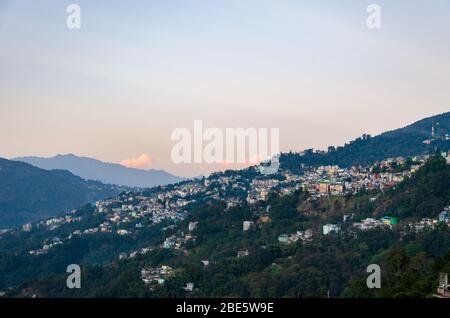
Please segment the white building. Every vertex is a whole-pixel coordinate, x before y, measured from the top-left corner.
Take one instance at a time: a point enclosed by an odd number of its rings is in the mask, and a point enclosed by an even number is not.
[[[324,235],[328,235],[331,231],[332,232],[338,233],[340,230],[340,226],[336,224],[327,224],[323,226],[323,233]]]
[[[208,260],[201,260],[201,262],[205,267],[209,265],[210,263],[210,261]]]
[[[192,292],[194,289],[194,283],[190,282],[188,283],[187,283],[185,287],[183,287],[184,290],[188,292]]]
[[[249,251],[247,250],[241,250],[237,252],[237,257],[239,258],[244,257],[249,255]]]
[[[22,226],[22,230],[25,232],[30,232],[32,229],[32,223],[28,223]]]
[[[252,221],[244,221],[243,224],[243,231],[247,231],[253,226],[254,222]]]
[[[198,222],[189,222],[188,228],[189,232],[191,232],[195,230],[198,224]]]

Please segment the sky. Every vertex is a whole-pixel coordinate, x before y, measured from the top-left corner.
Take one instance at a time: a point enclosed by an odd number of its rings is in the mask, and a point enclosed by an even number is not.
[[[204,128],[280,128],[280,150],[326,149],[328,145],[340,145],[365,133],[375,134],[404,126],[417,120],[450,110],[450,0],[349,1],[231,0],[161,0],[157,1],[79,0],[0,0],[0,157],[9,158],[32,155],[45,157],[70,153],[141,168],[163,169],[181,176],[194,176],[236,165],[210,164],[175,164],[171,158],[171,150],[176,142],[171,139],[172,130],[179,128],[193,130],[194,120],[202,120]],[[77,3],[81,9],[81,29],[69,29],[66,24],[68,4]],[[381,7],[381,29],[367,28],[367,6],[374,3]]]

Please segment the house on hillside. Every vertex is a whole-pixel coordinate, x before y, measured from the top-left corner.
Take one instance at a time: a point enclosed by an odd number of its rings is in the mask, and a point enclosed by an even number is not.
[[[332,232],[338,233],[340,230],[340,226],[336,224],[325,224],[327,225],[323,225],[323,234],[326,235],[327,235]]]
[[[438,288],[437,288],[435,297],[442,298],[450,298],[450,286],[448,282],[448,274],[446,273],[440,273],[439,276],[439,283]]]

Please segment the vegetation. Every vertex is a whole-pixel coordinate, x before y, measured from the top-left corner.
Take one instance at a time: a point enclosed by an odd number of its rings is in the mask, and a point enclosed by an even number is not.
[[[424,216],[436,218],[439,211],[450,203],[448,179],[449,167],[441,157],[435,156],[417,174],[387,192],[366,192],[355,196],[323,198],[314,202],[309,199],[307,194],[300,191],[285,197],[272,196],[269,200],[271,222],[263,223],[258,221],[264,206],[255,207],[243,206],[227,210],[222,202],[198,203],[179,227],[180,231],[187,231],[188,221],[200,221],[195,233],[196,239],[189,244],[187,255],[179,251],[158,248],[147,254],[119,261],[113,256],[148,244],[159,245],[167,233],[167,224],[145,232],[138,237],[125,238],[104,234],[76,239],[68,245],[35,258],[23,255],[43,234],[38,230],[21,234],[20,245],[13,247],[18,238],[5,237],[0,242],[0,287],[17,286],[10,296],[75,297],[372,297],[429,297],[437,285],[438,272],[450,270],[450,230],[446,223],[418,232],[405,230],[405,225]],[[352,228],[351,223],[367,216],[377,217],[388,210],[402,219],[398,226],[361,231]],[[167,264],[175,269],[175,274],[159,287],[152,290],[141,281],[140,270],[147,266],[155,267]],[[65,267],[71,263],[82,264],[82,289],[69,290],[65,286]],[[283,244],[278,241],[279,235],[313,228],[316,234],[311,242],[303,243]],[[382,289],[368,289],[366,285],[366,269],[369,264],[380,264],[382,271]],[[320,226],[329,222],[341,222],[342,231],[325,236],[320,233]],[[242,231],[243,220],[254,220],[255,226],[247,232]],[[186,292],[183,288],[189,281],[195,284],[194,292]],[[353,219],[343,224],[343,214],[353,214]],[[250,256],[236,257],[239,250],[248,250]],[[87,217],[93,210],[87,206],[83,211]],[[208,260],[211,264],[204,266],[201,260]],[[84,222],[96,222],[91,218],[86,218]],[[71,229],[61,228],[56,231],[68,231]]]

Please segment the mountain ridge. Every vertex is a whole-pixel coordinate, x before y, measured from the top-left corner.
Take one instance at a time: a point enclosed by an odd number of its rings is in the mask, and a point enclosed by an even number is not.
[[[79,156],[72,154],[61,154],[48,158],[33,156],[13,158],[15,160],[25,162],[40,168],[48,170],[55,169],[60,169],[67,170],[80,177],[91,180],[96,180],[108,184],[115,184],[121,186],[148,188],[156,186],[169,184],[178,182],[183,180],[183,178],[173,175],[163,170],[158,170],[154,169],[146,170],[126,167],[119,164],[105,162],[92,158]]]
[[[9,296],[16,297],[121,297],[179,298],[184,297],[246,297],[253,298],[290,297],[328,297],[332,293],[333,297],[429,297],[434,290],[438,274],[450,265],[450,226],[443,221],[420,231],[407,225],[412,222],[416,223],[422,216],[437,218],[437,213],[449,205],[448,179],[441,176],[450,174],[450,167],[439,154],[428,160],[412,177],[401,182],[390,193],[377,190],[346,197],[327,196],[319,199],[309,209],[320,209],[320,214],[314,215],[301,209],[310,196],[301,189],[287,196],[272,196],[263,204],[272,207],[266,211],[271,221],[263,222],[259,207],[253,208],[245,204],[228,209],[223,201],[196,202],[190,209],[186,219],[173,223],[170,228],[163,223],[151,228],[139,227],[138,233],[122,236],[114,231],[74,236],[63,243],[64,248],[54,246],[50,252],[38,256],[22,255],[32,246],[40,246],[43,234],[47,233],[47,243],[56,235],[63,237],[77,229],[73,223],[63,225],[55,230],[37,226],[27,233],[12,233],[0,242],[0,251],[9,251],[0,257],[0,285],[6,277],[15,288]],[[402,194],[390,210],[400,216],[400,222],[364,230],[354,228],[363,218],[374,217],[378,207],[390,202],[393,195]],[[65,265],[70,263],[83,264],[85,284],[83,289],[66,289]],[[379,264],[388,279],[383,282],[383,289],[367,289],[367,264]],[[95,214],[95,207],[83,207],[76,215],[82,218],[79,233],[85,233],[84,229],[107,219],[104,213]],[[411,194],[415,196],[425,187],[438,197],[429,199],[438,204],[437,209],[431,209],[424,215],[415,213],[421,209],[420,198],[411,200]],[[312,233],[310,237],[290,242],[283,241],[284,233],[294,233],[298,230]],[[330,222],[339,223],[339,231],[331,233],[322,232],[322,225]],[[183,236],[187,238],[181,251],[166,243]],[[105,247],[115,257],[97,266],[98,257],[105,257]],[[246,230],[242,225],[253,219],[252,225]],[[122,200],[129,202],[129,194],[122,194]],[[190,282],[196,287],[191,290],[184,288]],[[161,283],[151,281],[164,275]],[[156,270],[163,267],[166,272],[162,274]],[[19,270],[11,264],[21,264]]]
[[[46,170],[35,167],[27,163],[0,158],[0,228],[7,227],[16,227],[28,222],[35,221],[46,217],[50,217],[69,209],[75,208],[90,202],[116,195],[127,189],[111,185],[106,185],[96,181],[89,180],[85,180],[65,170]]]
[[[308,149],[302,152],[290,152],[282,154],[280,160],[281,164],[294,170],[299,169],[297,164],[316,165],[338,165],[342,167],[348,167],[354,165],[362,165],[371,163],[388,158],[397,157],[403,157],[434,153],[438,150],[446,151],[450,150],[450,112],[444,113],[422,119],[403,127],[388,131],[372,137],[371,135],[365,134],[341,146],[336,147],[330,146],[327,151]]]

